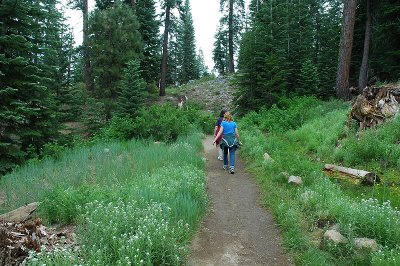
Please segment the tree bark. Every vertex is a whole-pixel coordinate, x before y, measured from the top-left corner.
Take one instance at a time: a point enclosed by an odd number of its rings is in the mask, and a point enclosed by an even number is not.
[[[94,92],[91,73],[91,68],[89,52],[88,37],[88,0],[83,0],[82,3],[83,25],[83,46],[84,68],[84,80],[87,90],[91,92]]]
[[[366,26],[365,31],[364,46],[362,61],[360,69],[358,85],[358,88],[360,92],[367,86],[368,78],[368,67],[369,53],[371,37],[371,17],[370,0],[366,0],[366,16],[367,14]]]
[[[168,45],[168,40],[170,21],[170,8],[167,4],[166,10],[165,25],[163,43],[163,51],[162,58],[161,71],[160,90],[159,95],[161,96],[165,96],[165,85],[166,81],[167,65]]]
[[[229,34],[228,37],[228,46],[229,52],[228,50],[229,58],[229,71],[230,73],[234,73],[235,72],[234,61],[234,51],[233,28],[233,8],[234,0],[229,0],[229,8],[228,27]]]
[[[349,87],[349,77],[351,54],[352,50],[355,16],[356,0],[344,0],[343,20],[342,31],[340,42],[339,54],[338,61],[338,66],[336,82],[336,94],[339,99],[348,100],[351,98]]]

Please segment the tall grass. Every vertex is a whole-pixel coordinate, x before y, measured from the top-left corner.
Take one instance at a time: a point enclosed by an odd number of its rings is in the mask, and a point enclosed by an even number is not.
[[[324,162],[337,163],[344,162],[351,166],[356,164],[369,167],[380,158],[387,160],[387,170],[399,171],[397,164],[398,157],[394,147],[400,139],[398,135],[398,120],[394,120],[375,130],[370,130],[357,137],[354,130],[345,126],[348,109],[347,105],[336,101],[326,103],[313,99],[303,101],[314,103],[306,110],[301,123],[291,122],[299,119],[302,104],[282,108],[276,107],[270,110],[250,114],[250,118],[243,119],[241,126],[244,145],[242,150],[252,162],[251,168],[258,177],[266,194],[265,203],[270,206],[283,230],[285,246],[294,253],[298,264],[303,265],[322,265],[355,264],[370,264],[383,265],[383,263],[400,263],[398,254],[400,234],[400,213],[391,203],[369,198],[379,187],[370,188],[371,192],[357,197],[348,197],[335,182],[324,175],[322,171]],[[349,250],[345,250],[320,246],[320,239],[314,236],[321,226],[325,228],[334,223],[338,223],[343,234],[350,239]],[[367,237],[376,239],[380,246],[381,252],[360,258],[352,252],[352,241],[355,237]],[[282,172],[302,176],[304,186],[296,187],[288,185],[286,175]],[[274,162],[264,162],[263,155],[266,151],[273,158]],[[369,153],[366,146],[367,141],[378,151]],[[349,160],[360,156],[358,162]],[[394,201],[400,197],[393,192]],[[297,100],[293,100],[292,104],[296,105]],[[365,158],[361,155],[365,149]],[[339,156],[345,153],[347,157]],[[285,118],[281,119],[283,113]]]
[[[46,158],[42,161],[26,165],[1,178],[0,183],[0,189],[6,194],[6,199],[2,207],[3,212],[13,209],[34,201],[39,201],[50,191],[56,188],[65,189],[71,187],[77,187],[84,184],[107,186],[122,182],[128,179],[133,179],[145,172],[152,172],[166,165],[183,163],[199,167],[204,164],[199,156],[193,156],[201,145],[199,134],[185,138],[181,138],[172,147],[168,145],[141,141],[98,143],[91,147],[82,147],[66,151],[62,157],[58,159]],[[182,149],[172,148],[181,144]]]
[[[203,171],[203,161],[199,155],[202,135],[193,133],[185,137],[181,137],[173,144],[148,143],[140,141],[98,143],[91,147],[83,147],[70,150],[57,160],[46,159],[45,161],[27,165],[4,177],[0,184],[2,189],[7,189],[7,200],[4,209],[11,209],[32,201],[40,201],[39,214],[46,222],[66,224],[75,223],[79,225],[78,237],[79,250],[44,251],[38,255],[32,254],[27,265],[68,265],[68,260],[83,265],[166,265],[180,265],[184,263],[187,252],[187,244],[205,210],[206,204],[205,179]]]

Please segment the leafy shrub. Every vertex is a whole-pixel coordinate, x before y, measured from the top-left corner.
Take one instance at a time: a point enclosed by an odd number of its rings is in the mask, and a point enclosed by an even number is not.
[[[97,140],[128,140],[132,138],[134,134],[134,121],[132,118],[126,117],[120,117],[114,116],[106,127],[102,128],[99,133],[95,135],[94,139]]]
[[[199,126],[201,127],[203,132],[206,134],[213,134],[215,126],[216,119],[213,115],[209,114],[210,115],[203,115],[199,117],[198,122]]]
[[[60,158],[65,151],[66,148],[68,148],[64,145],[60,145],[56,142],[52,142],[54,143],[48,143],[43,146],[41,150],[41,156],[44,157]]]
[[[193,122],[197,117],[197,112],[191,113],[188,111],[181,110],[176,108],[171,105],[154,105],[154,106],[143,108],[139,111],[138,116],[134,120],[133,134],[135,138],[142,138],[144,139],[153,138],[157,141],[169,142],[174,141],[178,138],[179,135],[184,135],[188,133],[192,126],[190,122]]]
[[[94,136],[93,141],[128,140],[133,138],[140,139],[147,139],[151,138],[157,141],[168,142],[175,142],[180,135],[186,135],[193,130],[200,132],[206,132],[210,134],[213,132],[215,120],[211,115],[202,114],[200,107],[195,104],[188,105],[188,109],[178,109],[169,104],[157,105],[141,108],[135,118],[123,117],[114,116],[107,126],[102,128],[99,133]]]
[[[242,119],[242,123],[251,128],[256,127],[263,131],[272,132],[284,132],[291,129],[297,129],[310,120],[318,117],[333,110],[346,108],[347,105],[338,101],[332,101],[331,104],[325,104],[324,102],[313,97],[295,97],[291,98],[282,98],[279,102],[268,109],[264,108],[257,113],[255,112],[251,112]]]

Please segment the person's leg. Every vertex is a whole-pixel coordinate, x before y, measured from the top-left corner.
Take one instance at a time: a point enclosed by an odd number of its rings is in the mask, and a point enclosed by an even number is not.
[[[228,147],[225,146],[223,152],[224,170],[225,168],[225,171],[228,167]]]
[[[218,158],[219,160],[223,160],[223,150],[219,147],[218,146],[218,151],[219,155]]]
[[[235,147],[231,147],[230,149],[229,147],[230,161],[229,159],[230,163],[230,168],[232,174],[234,172],[235,162],[235,152],[236,148]]]

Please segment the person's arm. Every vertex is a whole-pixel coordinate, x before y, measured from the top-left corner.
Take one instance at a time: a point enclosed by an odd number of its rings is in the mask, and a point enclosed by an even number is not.
[[[237,140],[239,144],[241,143],[240,140],[240,138],[237,127],[235,129],[235,135]]]
[[[213,144],[216,143],[217,139],[222,135],[223,131],[223,127],[221,124],[219,132],[217,134],[214,139]]]
[[[215,126],[214,133],[214,137],[217,135],[218,131],[218,126]]]

